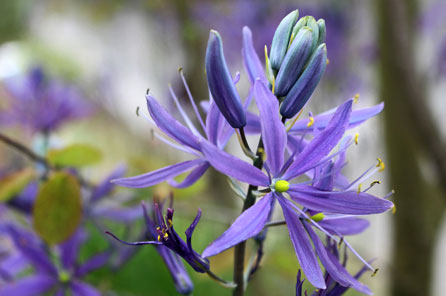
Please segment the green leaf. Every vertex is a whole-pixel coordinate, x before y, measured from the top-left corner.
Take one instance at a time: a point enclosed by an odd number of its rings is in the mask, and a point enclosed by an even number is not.
[[[47,155],[49,162],[53,165],[61,167],[81,167],[91,165],[96,163],[101,160],[102,154],[98,149],[88,145],[82,144],[76,144],[60,149],[54,149],[49,151]]]
[[[0,202],[5,202],[22,191],[27,184],[33,179],[34,175],[34,171],[28,168],[8,175],[0,180]]]
[[[33,209],[33,222],[34,228],[41,238],[49,244],[57,244],[69,238],[77,228],[81,220],[82,213],[81,196],[80,186],[75,177],[65,172],[59,172],[52,175],[49,180],[44,183],[40,188]]]

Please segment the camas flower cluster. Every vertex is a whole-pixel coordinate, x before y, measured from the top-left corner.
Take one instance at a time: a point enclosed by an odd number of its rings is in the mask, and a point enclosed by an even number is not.
[[[324,21],[308,16],[299,18],[297,9],[285,17],[277,28],[264,67],[254,49],[251,30],[243,27],[243,59],[250,83],[249,94],[243,103],[236,88],[240,75],[231,76],[224,56],[222,39],[217,31],[211,31],[207,47],[205,66],[210,95],[209,102],[203,104],[207,119],[202,119],[182,73],[181,75],[200,127],[196,127],[184,110],[174,92],[170,89],[172,97],[186,125],[177,120],[162,107],[149,92],[146,97],[150,119],[166,136],[155,133],[158,138],[174,148],[192,155],[193,159],[168,166],[142,175],[114,180],[116,184],[133,188],[148,187],[167,180],[173,186],[182,188],[192,185],[211,167],[234,180],[250,185],[245,200],[245,210],[222,235],[214,241],[200,254],[191,248],[191,231],[187,231],[187,244],[173,231],[172,222],[173,210],[169,209],[165,221],[157,208],[158,238],[136,244],[151,244],[165,246],[182,257],[198,272],[206,272],[210,269],[207,259],[256,236],[273,223],[271,219],[274,204],[279,204],[293,245],[302,270],[309,282],[318,289],[337,289],[341,293],[351,287],[365,294],[371,294],[370,290],[349,273],[339,259],[335,245],[343,243],[363,262],[366,268],[374,270],[352,247],[343,236],[361,233],[369,224],[358,216],[382,213],[395,207],[387,198],[392,194],[382,198],[369,194],[368,190],[379,182],[374,182],[364,190],[359,186],[375,172],[385,167],[381,159],[352,183],[341,172],[346,163],[346,151],[351,144],[357,142],[357,136],[345,135],[347,131],[379,113],[383,108],[382,104],[368,108],[353,111],[353,103],[357,98],[349,99],[339,106],[319,115],[300,119],[302,109],[311,97],[325,70],[327,63],[327,49],[324,42],[326,33]],[[239,138],[243,152],[253,160],[251,164],[223,150],[234,132]],[[246,141],[245,133],[255,134],[259,136],[258,148],[253,152]],[[175,182],[174,177],[186,172],[190,172],[181,183]],[[247,111],[254,99],[258,114]],[[325,245],[317,232],[335,244]],[[323,274],[319,260],[329,276],[330,282]],[[198,221],[197,217],[191,226],[192,231]]]

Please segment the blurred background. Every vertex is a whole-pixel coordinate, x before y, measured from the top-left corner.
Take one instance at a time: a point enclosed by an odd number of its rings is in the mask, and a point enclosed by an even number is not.
[[[204,55],[210,28],[219,31],[223,39],[225,53],[231,73],[242,72],[238,90],[244,98],[250,89],[241,57],[242,27],[246,25],[251,28],[257,52],[262,60],[264,45],[269,47],[275,28],[285,15],[297,8],[302,16],[309,14],[326,21],[329,65],[319,86],[305,110],[316,114],[334,107],[358,93],[360,97],[356,108],[371,106],[385,101],[384,112],[354,130],[360,134],[359,145],[348,150],[349,163],[344,174],[351,179],[356,178],[380,157],[386,162],[386,170],[377,177],[383,182],[372,191],[381,197],[394,188],[397,212],[370,218],[372,227],[350,241],[367,261],[376,257],[374,265],[380,269],[375,277],[365,276],[361,279],[378,295],[446,295],[446,225],[444,217],[446,194],[446,4],[443,0],[316,1],[192,0],[109,0],[46,0],[40,1],[2,0],[0,7],[0,131],[39,154],[75,144],[92,146],[97,156],[94,162],[78,166],[82,176],[96,184],[101,182],[119,165],[126,164],[128,177],[159,168],[186,159],[153,136],[153,126],[140,115],[146,113],[144,96],[147,89],[171,111],[176,112],[168,90],[169,82],[183,103],[190,108],[178,70],[181,66],[196,101],[209,99],[204,72]],[[195,185],[187,189],[175,189],[175,227],[181,235],[193,219],[199,206],[204,211],[194,239],[194,247],[200,252],[238,216],[242,204],[231,191],[224,177],[211,170]],[[176,295],[168,270],[153,247],[138,248],[123,264],[106,265],[88,274],[83,280],[107,295]],[[37,123],[25,114],[45,117],[45,110],[12,110],[10,97],[15,95],[11,80],[23,76],[37,65],[48,76],[75,90],[73,96],[85,104],[69,106],[70,111],[78,108],[80,113],[68,115],[49,128],[36,128]],[[286,229],[278,227],[267,238],[263,266],[248,287],[247,295],[293,295],[298,264]],[[138,205],[141,200],[151,201],[152,195],[167,196],[170,188],[164,183],[151,188],[135,190],[114,188],[112,199],[100,201],[109,209],[117,204],[125,207],[130,219],[113,219],[85,222],[89,237],[79,250],[81,260],[106,249],[109,239],[101,231],[109,228],[120,234],[132,232],[135,238],[142,228]],[[6,188],[5,181],[13,173],[35,164],[21,154],[0,142],[0,185]],[[217,285],[204,275],[190,272],[195,285],[194,295],[228,295],[229,291]],[[0,221],[31,221],[22,210],[12,209],[13,197],[1,197]],[[211,268],[228,280],[232,274],[232,252],[228,251],[211,259]],[[0,241],[1,257],[14,251],[6,234]],[[353,272],[361,268],[361,262],[352,256],[348,268]],[[229,148],[238,151],[236,141],[231,141]],[[65,88],[60,95],[68,95]],[[354,290],[347,295],[358,295]]]

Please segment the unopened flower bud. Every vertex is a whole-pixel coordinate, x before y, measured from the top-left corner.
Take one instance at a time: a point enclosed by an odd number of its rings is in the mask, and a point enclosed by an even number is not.
[[[206,74],[210,91],[215,102],[222,114],[233,128],[240,128],[246,126],[246,116],[242,107],[238,93],[236,89],[229,71],[224,57],[222,40],[218,32],[213,30],[211,30],[207,47],[205,63],[206,65]]]
[[[291,36],[292,30],[297,20],[299,15],[298,10],[296,10],[288,14],[285,18],[284,17],[277,28],[273,37],[270,54],[270,60],[272,69],[277,72],[281,66],[283,60],[287,51]]]

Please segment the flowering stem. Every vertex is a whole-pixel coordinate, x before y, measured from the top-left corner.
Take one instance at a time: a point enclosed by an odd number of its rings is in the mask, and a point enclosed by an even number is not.
[[[244,269],[245,255],[246,245],[246,241],[244,241],[235,246],[234,253],[234,281],[237,285],[233,292],[233,296],[242,296],[245,290]],[[243,206],[242,213],[255,203],[256,197],[253,193],[253,191],[257,190],[258,186],[249,185],[249,186]],[[261,156],[261,152],[263,149],[263,142],[261,138],[260,139],[258,145],[256,154],[257,158],[253,161],[253,165],[259,169],[263,168],[263,160]]]
[[[48,162],[46,158],[39,155],[34,152],[22,144],[1,133],[0,134],[0,141],[22,153],[33,161],[42,165],[48,170],[52,170],[57,171],[63,169],[63,168],[53,166]],[[75,177],[81,185],[87,188],[91,189],[95,187],[95,186],[86,180],[82,178],[79,174],[74,174]]]

